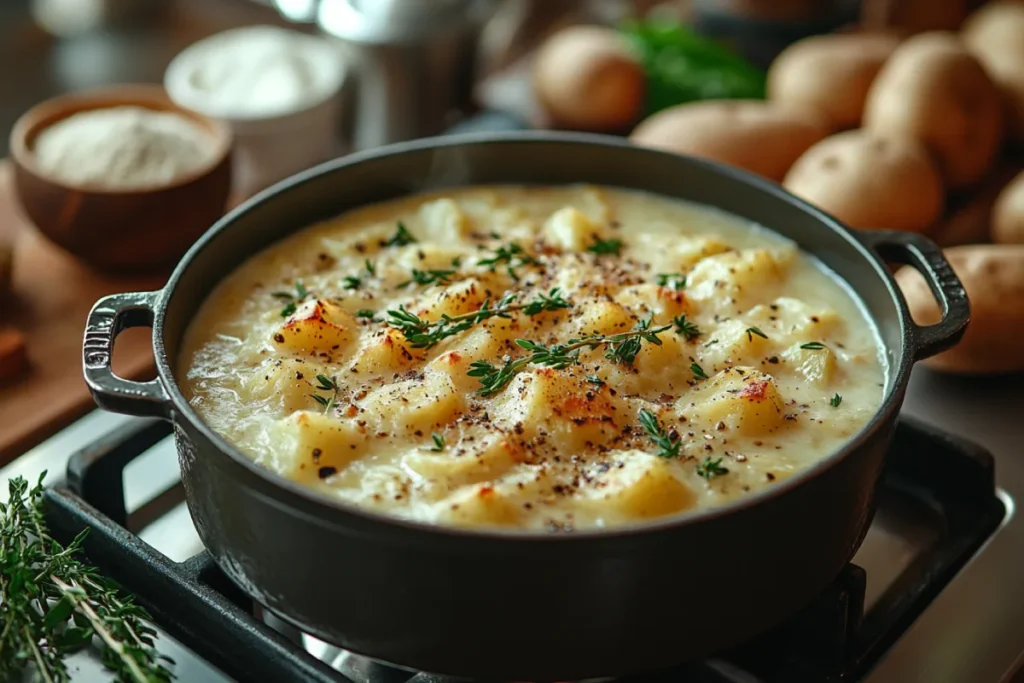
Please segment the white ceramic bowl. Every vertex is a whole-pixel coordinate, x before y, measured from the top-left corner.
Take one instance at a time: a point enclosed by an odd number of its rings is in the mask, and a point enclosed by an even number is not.
[[[343,54],[336,44],[328,39],[271,26],[251,26],[223,32],[194,43],[176,56],[165,71],[164,84],[168,94],[176,104],[205,115],[225,120],[231,125],[236,141],[234,177],[236,192],[247,195],[306,168],[338,155],[341,151],[337,135],[341,91],[346,72]]]

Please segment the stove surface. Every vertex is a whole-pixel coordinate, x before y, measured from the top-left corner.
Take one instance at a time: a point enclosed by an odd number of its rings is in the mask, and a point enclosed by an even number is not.
[[[965,437],[990,450],[994,456],[999,499],[1005,511],[1001,525],[968,565],[960,571],[862,680],[877,683],[909,682],[990,683],[1008,681],[1024,651],[1024,595],[1015,586],[1024,567],[1024,522],[1014,515],[1014,499],[1024,495],[1024,464],[1017,455],[1024,398],[1014,390],[1015,378],[991,379],[949,378],[918,370],[910,387],[905,413]],[[183,562],[203,550],[181,497],[175,451],[169,438],[163,438],[124,469],[125,501],[131,530],[174,562]],[[894,579],[951,535],[951,529],[936,526],[919,513],[911,513],[885,504],[854,562],[865,571],[864,603],[867,610],[877,603]],[[68,456],[86,446],[98,453],[108,450],[107,444],[137,430],[146,421],[96,411],[0,471],[0,479],[21,474],[32,481],[44,470],[48,471],[47,484],[64,484]],[[410,677],[306,637],[307,648],[358,683],[404,681]],[[178,680],[194,683],[209,683],[232,680],[161,632],[161,649],[177,661]],[[96,661],[82,655],[74,663],[78,666],[74,681],[108,680]],[[730,675],[727,662],[711,662],[710,667],[723,667],[722,675]],[[433,678],[420,673],[415,683],[426,683]]]

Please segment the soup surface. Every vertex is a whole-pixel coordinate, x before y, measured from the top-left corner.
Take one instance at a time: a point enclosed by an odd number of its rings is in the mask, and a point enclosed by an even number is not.
[[[469,188],[369,206],[299,232],[246,262],[213,291],[188,330],[179,375],[190,403],[208,424],[267,469],[349,503],[406,518],[446,525],[510,527],[561,531],[619,525],[718,504],[770,487],[835,452],[873,416],[882,401],[885,380],[876,331],[845,287],[781,236],[714,210],[643,193],[591,186]]]

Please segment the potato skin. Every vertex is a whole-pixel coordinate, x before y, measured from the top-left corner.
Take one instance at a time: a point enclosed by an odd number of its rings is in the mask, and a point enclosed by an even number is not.
[[[993,208],[991,232],[993,241],[1004,244],[1024,244],[1024,171],[1013,178],[1000,193]]]
[[[991,374],[1024,370],[1024,354],[1021,340],[1024,335],[1024,245],[968,245],[948,249],[944,252],[967,291],[972,310],[971,321],[961,342],[951,349],[925,361],[926,366],[940,371],[968,374]],[[907,267],[895,274],[915,321],[922,325],[939,321],[939,308],[922,277]]]
[[[537,52],[533,67],[534,88],[539,101],[555,127],[597,132],[610,132],[624,130],[642,115],[645,90],[645,76],[638,58],[631,52],[625,39],[612,29],[599,26],[573,26],[561,30],[550,36]]]
[[[767,87],[769,100],[784,105],[812,109],[821,113],[831,127],[836,130],[853,127],[860,124],[868,91],[873,81],[885,62],[900,44],[900,38],[892,34],[878,33],[852,33],[812,36],[795,42],[780,53],[769,68]]]
[[[926,234],[943,248],[968,244],[990,242],[995,205],[999,196],[1021,169],[1021,163],[1007,158],[997,163],[984,178],[966,194],[962,193],[948,202],[942,219],[929,229]]]
[[[961,33],[964,42],[972,53],[979,59],[1002,92],[1006,111],[1007,134],[1017,143],[1024,143],[1024,4],[1012,2],[993,2],[977,10],[966,22]]]
[[[939,171],[924,148],[913,139],[887,137],[867,130],[859,129],[837,134],[820,141],[805,152],[789,171],[783,183],[787,190],[826,211],[848,225],[858,228],[881,228],[923,232],[941,216],[944,200],[944,189]]]
[[[883,134],[916,138],[926,146],[935,158],[949,187],[956,188],[968,186],[981,178],[992,165],[1002,140],[1003,113],[1001,95],[981,65],[966,49],[953,33],[922,33],[909,39],[898,48],[882,69],[869,91],[864,114],[864,126]]]
[[[689,103],[663,110],[640,123],[629,138],[636,144],[700,157],[736,166],[780,183],[795,160],[812,145],[826,136],[828,129],[821,117],[814,112],[792,110],[767,102],[752,100],[723,100]]]

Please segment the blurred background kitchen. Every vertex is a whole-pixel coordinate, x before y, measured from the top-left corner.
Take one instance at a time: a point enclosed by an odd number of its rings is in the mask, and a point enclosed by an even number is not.
[[[943,246],[1024,241],[1024,168],[1019,151],[1024,135],[1024,3],[1005,0],[248,0],[3,0],[0,4],[0,384],[0,465],[93,407],[80,377],[82,324],[92,303],[110,292],[159,288],[183,251],[226,209],[264,187],[329,158],[394,142],[455,131],[557,128],[628,136],[633,142],[731,163],[784,186],[855,227],[923,231]],[[998,326],[962,348],[969,369],[991,372],[1021,370],[1022,354],[999,351],[1016,343],[1016,327]],[[169,112],[177,133],[160,132],[157,119],[75,122],[75,111],[133,105]],[[144,329],[120,337],[115,362],[126,377],[153,372]],[[167,141],[195,124],[205,147],[193,167],[158,183],[159,172],[188,160]]]

